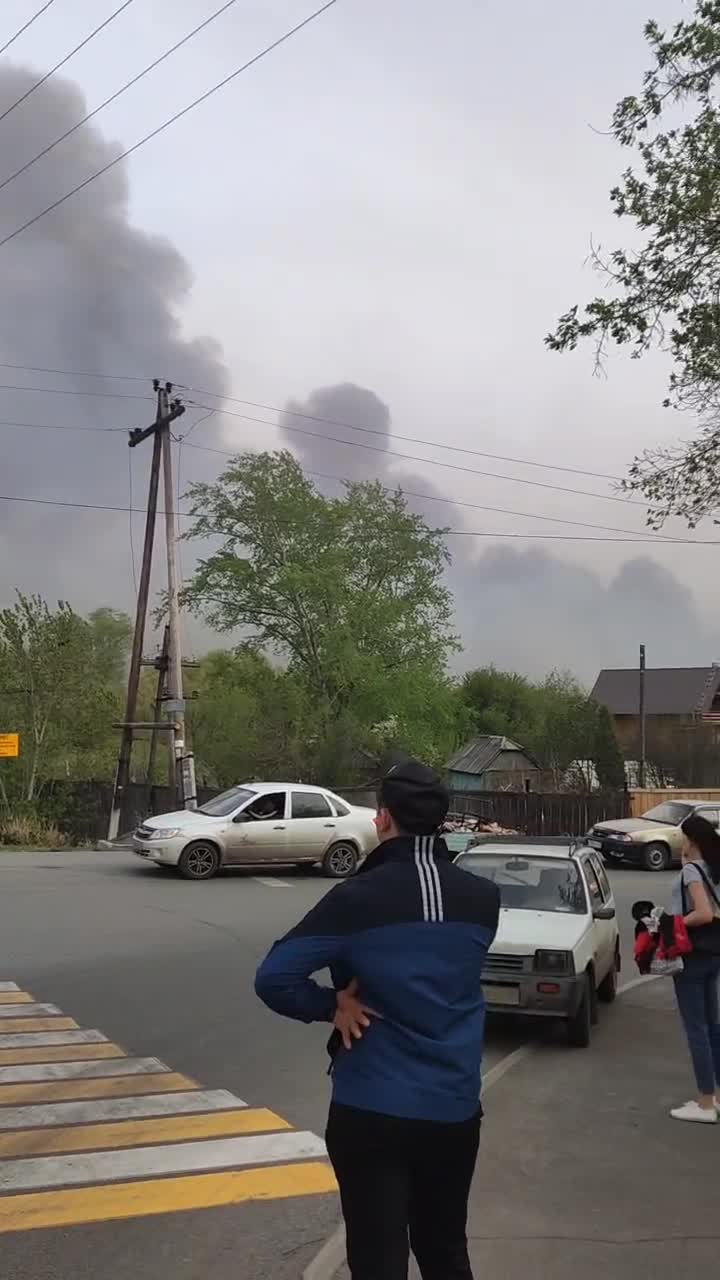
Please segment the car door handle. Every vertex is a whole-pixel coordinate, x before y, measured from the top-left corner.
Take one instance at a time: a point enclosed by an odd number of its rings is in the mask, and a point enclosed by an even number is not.
[[[284,824],[279,824],[281,825],[277,825],[272,829],[277,830],[285,830],[285,828]]]
[[[322,825],[327,828],[335,828],[336,824],[333,822],[329,822]]]

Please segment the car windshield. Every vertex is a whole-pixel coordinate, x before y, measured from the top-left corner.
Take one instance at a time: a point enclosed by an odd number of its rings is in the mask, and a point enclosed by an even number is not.
[[[572,914],[584,914],[587,910],[585,891],[576,863],[567,858],[524,858],[522,854],[506,855],[469,852],[458,859],[457,865],[473,874],[492,880],[499,888],[502,908]]]
[[[236,786],[211,799],[197,809],[197,812],[209,816],[220,817],[229,815],[258,793],[240,786]]]
[[[675,802],[670,802],[656,806],[644,814],[643,818],[649,821],[675,826],[679,826],[692,811],[693,806],[689,804],[683,804]]]

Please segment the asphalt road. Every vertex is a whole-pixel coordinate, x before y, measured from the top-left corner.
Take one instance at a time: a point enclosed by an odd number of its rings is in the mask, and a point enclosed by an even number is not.
[[[323,1029],[288,1023],[269,1014],[255,999],[251,981],[257,963],[270,945],[326,892],[329,884],[313,873],[232,873],[206,884],[187,883],[138,862],[128,853],[75,852],[58,854],[0,854],[0,933],[3,959],[0,980],[14,982],[41,1002],[52,1002],[83,1028],[98,1030],[133,1056],[158,1059],[205,1090],[227,1090],[253,1108],[268,1108],[300,1131],[322,1134],[328,1091]],[[84,1276],[101,1272],[110,1280],[144,1280],[171,1273],[178,1280],[226,1280],[287,1280],[298,1275],[336,1223],[334,1196],[315,1192],[298,1198],[265,1200],[87,1225],[44,1227],[3,1234],[4,1271],[21,1280],[40,1280],[56,1274]],[[670,877],[621,870],[612,874],[624,937],[625,977],[632,976],[630,903],[639,896],[667,900]],[[490,1022],[485,1069],[491,1069],[529,1037],[558,1037],[555,1027]],[[63,1186],[69,1174],[56,1174]]]

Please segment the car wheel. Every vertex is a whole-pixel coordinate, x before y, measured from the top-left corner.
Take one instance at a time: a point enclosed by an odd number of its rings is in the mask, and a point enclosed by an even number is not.
[[[340,842],[333,845],[326,853],[322,862],[322,869],[325,876],[336,879],[343,879],[352,876],[357,869],[359,862],[358,852],[354,845],[348,842]]]
[[[667,845],[657,842],[646,845],[643,850],[642,859],[643,865],[646,870],[653,872],[661,872],[667,870],[671,863],[671,854]]]
[[[193,880],[206,880],[211,878],[217,873],[220,863],[220,856],[217,847],[207,841],[201,840],[192,843],[184,850],[178,864],[181,875],[186,879]]]
[[[584,1048],[589,1047],[591,1036],[593,997],[590,975],[586,975],[581,999],[576,1014],[568,1020],[567,1027],[568,1042],[572,1047]]]

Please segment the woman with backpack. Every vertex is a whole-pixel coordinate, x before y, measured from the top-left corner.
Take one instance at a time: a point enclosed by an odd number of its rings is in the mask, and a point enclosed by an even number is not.
[[[720,973],[720,835],[706,818],[692,813],[682,824],[683,840],[682,869],[673,888],[673,913],[684,918],[692,944],[692,952],[684,957],[683,971],[674,977],[676,997],[692,1060],[698,1091],[698,1098],[672,1111],[671,1116],[678,1120],[703,1123],[717,1123],[720,1106],[720,1021],[718,988]]]

